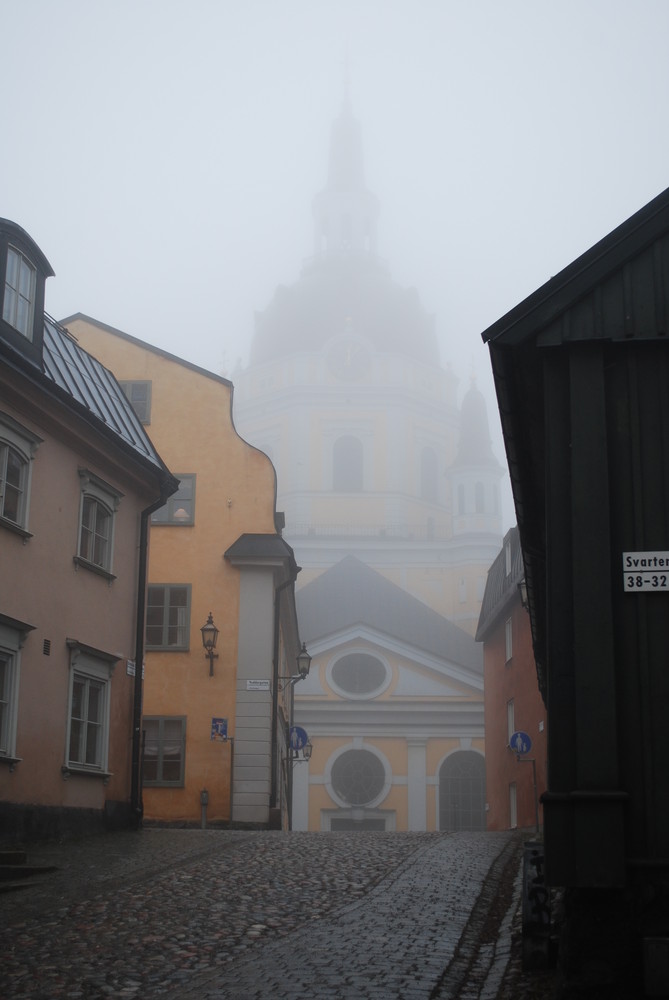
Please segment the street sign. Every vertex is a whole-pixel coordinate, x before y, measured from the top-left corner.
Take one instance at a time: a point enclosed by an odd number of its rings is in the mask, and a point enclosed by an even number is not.
[[[623,552],[624,592],[630,592],[657,591],[658,592],[669,591],[669,551],[655,551]]]
[[[210,739],[214,741],[227,741],[227,718],[211,718],[211,734]]]
[[[512,734],[509,743],[510,748],[517,754],[526,754],[530,752],[532,747],[532,742],[530,737],[526,732],[518,731]]]
[[[302,727],[294,726],[290,728],[290,745],[293,750],[300,750],[304,748],[308,741],[308,734]]]
[[[246,685],[248,691],[270,691],[270,683],[269,679],[247,679]]]

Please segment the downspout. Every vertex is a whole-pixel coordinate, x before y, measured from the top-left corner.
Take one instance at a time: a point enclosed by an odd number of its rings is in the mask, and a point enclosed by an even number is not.
[[[273,662],[272,716],[271,737],[272,744],[271,761],[271,781],[270,808],[276,808],[277,798],[277,772],[278,756],[277,743],[279,676],[280,615],[280,608],[281,592],[295,582],[293,577],[275,588]]]
[[[133,713],[131,781],[131,814],[133,824],[136,830],[141,827],[143,808],[141,788],[141,734],[143,674],[145,630],[149,519],[152,513],[164,505],[172,490],[141,512],[140,519],[140,532],[137,595]]]

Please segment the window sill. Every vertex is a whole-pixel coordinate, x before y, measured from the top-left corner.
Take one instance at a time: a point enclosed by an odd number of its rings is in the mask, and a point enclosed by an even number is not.
[[[78,556],[74,556],[73,561],[77,569],[80,566],[108,580],[109,583],[113,582],[116,578],[116,576],[105,569]]]
[[[149,789],[162,788],[172,789],[177,788],[184,788],[186,784],[182,781],[178,782],[168,782],[158,781],[154,782],[148,781],[143,781],[143,788]]]
[[[32,538],[33,534],[22,527],[17,523],[12,521],[0,515],[0,526],[22,537],[25,543],[28,539]]]
[[[82,765],[72,764],[66,764],[61,767],[61,771],[63,776],[63,780],[68,780],[73,775],[101,779],[104,785],[108,784],[113,774],[106,771],[92,769]]]
[[[10,774],[14,771],[18,763],[22,762],[23,759],[9,755],[0,755],[0,764],[4,764],[8,765]]]

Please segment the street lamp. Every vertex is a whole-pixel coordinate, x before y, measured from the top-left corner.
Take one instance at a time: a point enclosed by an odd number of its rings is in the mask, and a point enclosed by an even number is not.
[[[216,645],[219,632],[213,621],[212,613],[210,612],[206,623],[201,628],[202,640],[205,651],[205,655],[208,657],[210,666],[209,673],[209,677],[213,676],[213,662],[215,658],[218,658],[218,654],[214,652]]]
[[[309,673],[312,658],[306,648],[306,644],[303,642],[299,653],[296,659],[298,672],[291,676],[285,676],[279,677],[279,681],[286,682],[279,688],[282,690],[289,685],[293,685],[302,680],[306,679]]]
[[[518,590],[522,607],[526,610],[530,609],[529,608],[527,585],[525,577],[523,577],[518,584]]]
[[[301,679],[306,679],[309,672],[312,658],[309,654],[306,648],[306,645],[303,641],[300,652],[297,657],[298,672]]]

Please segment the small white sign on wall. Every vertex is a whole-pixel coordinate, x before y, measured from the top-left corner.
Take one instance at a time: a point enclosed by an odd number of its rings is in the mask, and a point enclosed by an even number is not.
[[[270,691],[270,681],[267,679],[247,679],[247,691]]]

